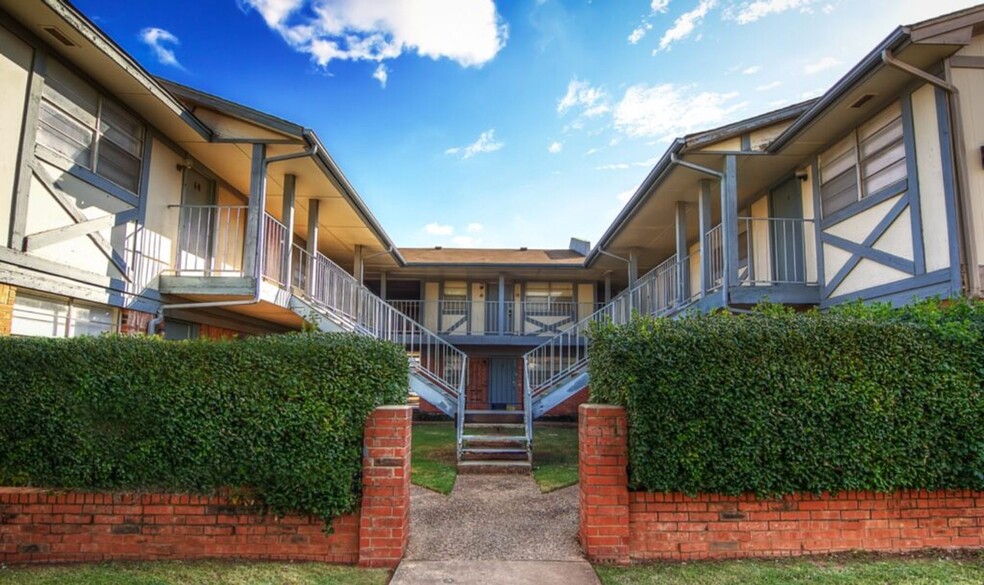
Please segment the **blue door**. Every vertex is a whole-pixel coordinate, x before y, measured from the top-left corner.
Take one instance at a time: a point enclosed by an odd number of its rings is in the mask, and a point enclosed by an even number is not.
[[[509,406],[518,404],[517,363],[514,358],[494,358],[489,360],[489,400],[491,409],[505,409]]]
[[[802,200],[798,178],[792,178],[782,184],[770,193],[771,214],[770,227],[770,241],[772,249],[772,281],[778,283],[805,283],[804,244]]]

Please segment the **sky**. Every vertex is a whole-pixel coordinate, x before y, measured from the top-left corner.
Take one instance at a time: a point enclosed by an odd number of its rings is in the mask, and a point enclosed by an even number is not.
[[[313,128],[397,246],[566,248],[571,236],[596,242],[675,137],[728,124],[816,96],[825,91],[897,27],[975,4],[974,0],[410,0],[75,0],[76,5],[152,73]]]

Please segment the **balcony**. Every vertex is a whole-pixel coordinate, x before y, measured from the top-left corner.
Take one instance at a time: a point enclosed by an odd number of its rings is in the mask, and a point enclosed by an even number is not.
[[[499,336],[520,338],[526,336],[552,336],[574,324],[598,308],[594,302],[583,303],[551,300],[518,302],[514,301],[418,300],[389,300],[387,302],[414,320],[424,324],[427,328],[441,335],[485,337]]]

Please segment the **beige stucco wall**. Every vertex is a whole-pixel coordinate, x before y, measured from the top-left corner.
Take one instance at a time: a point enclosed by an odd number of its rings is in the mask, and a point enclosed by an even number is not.
[[[0,25],[0,245],[6,245],[9,235],[10,215],[15,187],[16,170],[19,160],[19,150],[25,112],[27,90],[33,58],[33,49]]]

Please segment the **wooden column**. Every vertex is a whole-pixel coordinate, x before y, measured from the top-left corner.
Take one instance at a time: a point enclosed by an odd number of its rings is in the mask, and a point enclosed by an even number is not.
[[[364,281],[364,247],[361,245],[355,245],[354,249],[353,270],[353,275],[361,285]]]
[[[611,301],[612,295],[612,289],[611,272],[609,271],[604,274],[604,301],[606,304]]]
[[[704,179],[699,181],[698,185],[699,191],[698,195],[699,233],[700,267],[700,297],[705,299],[708,290],[711,286],[711,281],[709,255],[710,251],[706,241],[706,235],[711,227],[711,180]]]
[[[725,175],[722,185],[721,193],[722,215],[722,241],[724,265],[723,292],[723,301],[726,306],[728,302],[729,287],[738,286],[738,244],[737,195],[737,159],[735,155],[726,155],[725,160]]]
[[[261,273],[261,248],[263,244],[265,196],[266,192],[266,174],[265,170],[266,144],[253,144],[251,160],[250,189],[244,240],[243,271],[244,276],[251,277],[258,277]]]
[[[679,302],[683,304],[690,295],[689,288],[690,283],[689,272],[688,249],[687,224],[686,220],[687,204],[683,202],[677,202],[675,211],[676,229],[676,255],[678,264],[677,277],[678,278],[676,295]]]
[[[387,296],[387,274],[385,271],[381,271],[380,276],[380,298],[385,301]]]
[[[316,199],[310,199],[308,206],[308,227],[306,251],[308,254],[308,264],[306,290],[309,294],[313,294],[315,290],[315,283],[318,276],[316,273],[317,268],[316,257],[318,250],[318,246],[320,215],[320,200]]]
[[[292,174],[285,174],[284,179],[284,189],[282,205],[282,220],[287,232],[287,237],[283,254],[281,271],[285,289],[290,291],[292,284],[292,263],[293,229],[295,218],[295,204],[296,176]]]

